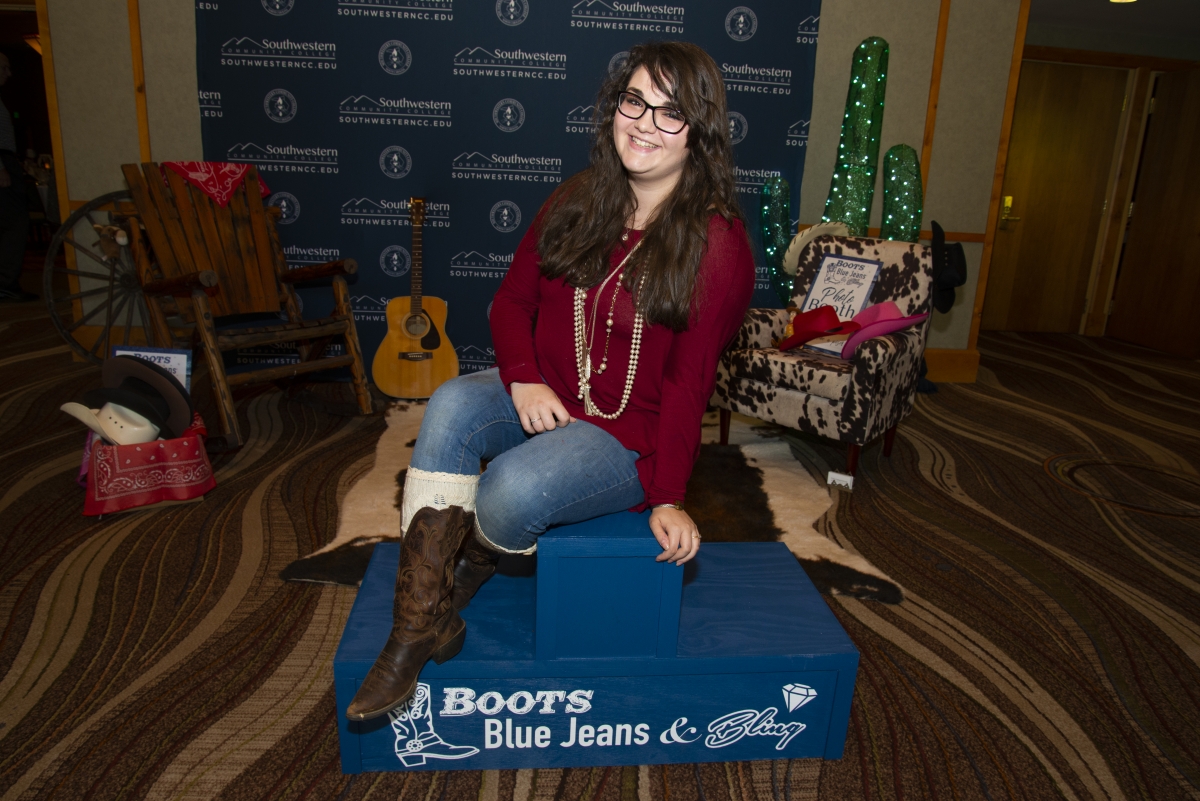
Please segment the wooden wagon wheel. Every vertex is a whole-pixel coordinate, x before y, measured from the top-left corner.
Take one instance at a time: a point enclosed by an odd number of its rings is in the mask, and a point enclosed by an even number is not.
[[[71,214],[51,239],[43,273],[43,291],[53,324],[73,350],[83,358],[97,365],[102,363],[112,345],[145,344],[143,332],[137,331],[138,341],[134,342],[135,330],[148,326],[149,316],[134,260],[128,245],[128,229],[115,224],[129,219],[131,215],[122,213],[122,205],[131,204],[130,192],[122,190],[95,198]],[[91,225],[77,230],[81,222]]]

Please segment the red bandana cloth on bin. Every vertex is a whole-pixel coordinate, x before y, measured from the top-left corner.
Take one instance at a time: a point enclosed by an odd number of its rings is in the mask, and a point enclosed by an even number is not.
[[[189,161],[162,162],[161,167],[177,173],[221,206],[226,206],[233,194],[244,180],[249,170],[254,165],[241,163]],[[259,181],[262,198],[271,194],[260,174]]]
[[[177,501],[192,500],[205,494],[217,485],[202,441],[207,432],[200,414],[194,414],[192,425],[179,438],[150,442],[137,445],[113,446],[98,442],[93,446],[83,515],[93,516],[132,509],[172,500]]]

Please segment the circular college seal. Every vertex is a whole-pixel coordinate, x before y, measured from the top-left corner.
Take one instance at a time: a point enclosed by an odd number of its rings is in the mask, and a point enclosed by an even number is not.
[[[382,69],[390,75],[400,75],[407,71],[412,64],[412,55],[410,50],[404,42],[397,40],[389,40],[380,47],[378,54],[378,61]]]
[[[405,275],[411,267],[411,257],[407,249],[399,245],[392,245],[382,251],[379,258],[380,267],[385,274],[393,278]]]
[[[736,145],[743,141],[746,137],[748,133],[748,122],[744,115],[735,111],[729,111],[728,116],[731,144]]]
[[[301,208],[298,200],[293,194],[280,191],[271,195],[267,205],[279,208],[281,215],[278,221],[281,224],[290,224],[296,221],[300,215]]]
[[[281,16],[285,15],[291,11],[294,5],[295,0],[261,0],[262,7],[270,14],[276,16]]]
[[[379,158],[379,167],[387,177],[394,179],[400,179],[406,176],[412,168],[412,159],[408,151],[400,146],[391,146],[383,150]]]
[[[498,19],[504,24],[510,26],[518,26],[525,21],[529,13],[529,0],[497,0],[495,9]]]
[[[758,23],[756,15],[749,7],[739,6],[732,9],[727,15],[725,21],[725,28],[728,35],[735,41],[746,41],[753,37],[756,32]]]
[[[290,122],[295,116],[298,110],[298,104],[295,97],[288,91],[284,89],[273,89],[265,96],[263,104],[264,111],[273,122],[282,123]]]
[[[622,51],[615,54],[610,60],[608,67],[608,74],[611,76],[616,75],[624,66],[629,56],[629,51]]]
[[[499,101],[494,107],[492,117],[497,128],[503,132],[509,133],[517,131],[523,124],[525,120],[525,110],[520,102],[511,98],[506,98]]]
[[[509,233],[517,229],[521,221],[521,211],[513,201],[503,200],[496,203],[490,210],[489,217],[492,226],[501,233]]]

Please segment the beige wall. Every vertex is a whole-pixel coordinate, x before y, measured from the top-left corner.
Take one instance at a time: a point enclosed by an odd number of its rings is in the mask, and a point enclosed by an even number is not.
[[[983,233],[986,227],[1017,25],[1018,3],[1014,0],[970,0],[952,4],[947,34],[933,151],[930,161],[925,214],[926,221],[937,220],[946,230]],[[929,344],[933,348],[965,348],[969,336],[983,248],[982,243],[964,243],[968,266],[968,283],[958,291],[955,305],[948,314],[934,314]]]
[[[184,0],[140,0],[149,126],[153,161],[199,160],[203,158],[198,97],[195,14],[195,3]]]
[[[126,0],[50,0],[48,6],[60,124],[69,197],[76,200],[86,200],[126,187],[119,168],[121,163],[139,160],[139,148],[130,39]]]
[[[47,0],[68,191],[71,200],[85,200],[126,187],[119,165],[139,161],[140,155],[127,0]],[[153,160],[202,159],[196,71],[194,3],[184,0],[140,0],[150,136]]]
[[[813,103],[801,199],[800,222],[810,224],[820,221],[832,177],[849,83],[853,51],[863,39],[877,35],[889,43],[888,81],[880,151],[881,157],[893,143],[911,144],[919,153],[921,149],[940,2],[936,0],[915,0],[901,4],[891,0],[823,0],[816,63]],[[871,226],[879,226],[882,194],[880,173],[877,179],[876,199],[871,212]]]
[[[925,224],[936,219],[949,231],[984,233],[1019,5],[1018,0],[955,0],[951,7],[934,144],[926,190]],[[823,0],[805,178],[801,190],[800,223],[819,221],[832,174],[854,47],[867,36],[881,36],[890,43],[889,78],[880,153],[900,142],[921,150],[941,0]],[[85,200],[124,187],[119,165],[140,159],[126,0],[48,0],[67,178],[71,200]],[[150,141],[153,160],[202,159],[196,66],[194,3],[189,0],[140,0]],[[934,316],[930,347],[959,349],[967,346],[982,245],[967,243],[969,278],[950,314]],[[877,187],[871,225],[879,225],[883,192]]]

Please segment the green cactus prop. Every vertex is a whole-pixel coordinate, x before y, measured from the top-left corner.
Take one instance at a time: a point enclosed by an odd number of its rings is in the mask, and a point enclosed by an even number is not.
[[[923,191],[919,160],[916,151],[908,145],[901,144],[891,147],[884,156],[883,169],[883,214],[881,236],[885,239],[912,242],[918,242],[922,217]]]
[[[886,89],[889,48],[887,41],[877,37],[869,37],[855,49],[837,159],[822,221],[845,223],[853,236],[867,236],[880,145],[880,138]]]
[[[791,235],[790,206],[791,189],[788,181],[780,177],[774,177],[765,181],[761,194],[761,210],[762,238],[767,264],[769,265],[772,285],[785,305],[790,301],[792,277],[783,268],[782,263]]]

